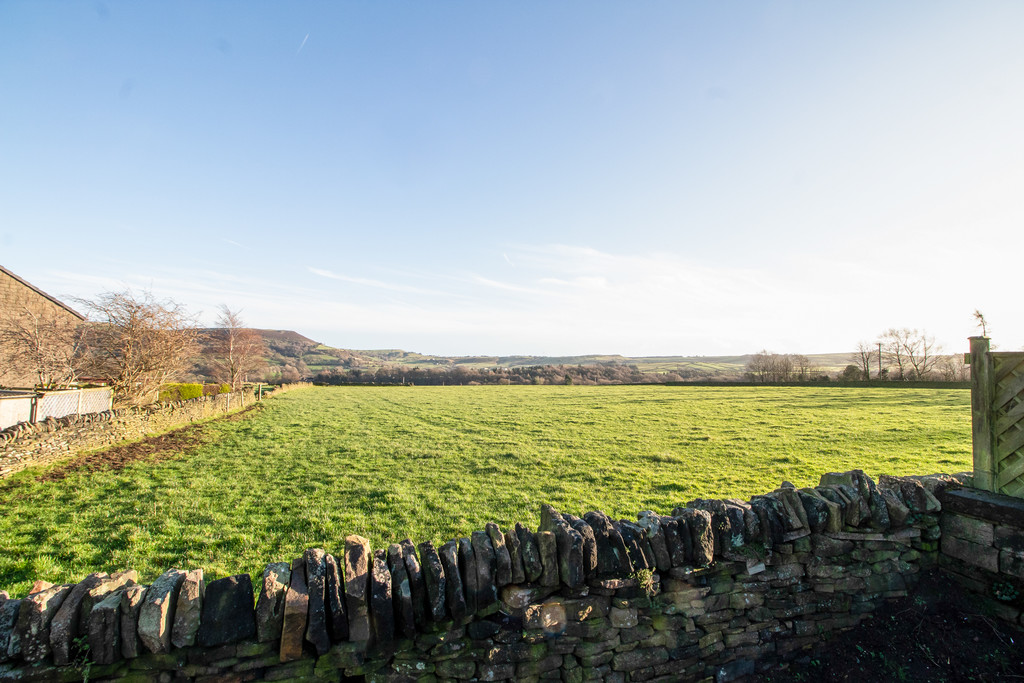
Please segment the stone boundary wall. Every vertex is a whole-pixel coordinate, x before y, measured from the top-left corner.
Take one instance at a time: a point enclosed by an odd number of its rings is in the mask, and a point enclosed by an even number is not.
[[[856,626],[888,599],[905,596],[922,571],[938,565],[942,507],[934,493],[967,480],[964,475],[872,479],[856,470],[823,475],[819,487],[798,489],[789,484],[748,501],[695,499],[665,515],[642,511],[635,520],[612,520],[596,510],[579,518],[543,505],[536,533],[521,524],[503,530],[495,524],[444,544],[404,542],[377,549],[357,534],[332,541],[329,550],[315,548],[290,561],[270,563],[255,583],[245,574],[207,581],[202,569],[168,570],[146,587],[133,571],[91,574],[75,585],[53,585],[39,580],[29,596],[16,600],[0,594],[0,682],[106,680],[127,683],[185,681],[541,681],[734,681],[816,647],[833,633]]]
[[[940,565],[945,572],[965,587],[979,595],[988,611],[1005,620],[1024,625],[1024,500],[1017,498],[973,488],[947,491],[940,494],[944,509],[941,521],[942,532]]]
[[[136,440],[250,405],[256,399],[251,391],[200,397],[194,399],[135,408],[123,408],[83,415],[71,415],[60,418],[49,418],[35,424],[24,422],[0,431],[0,479],[31,466],[51,463],[68,458],[80,452],[112,445],[120,442]]]
[[[168,403],[158,403],[142,407],[122,408],[84,415],[71,415],[60,418],[49,418],[37,423],[22,422],[0,431],[0,479],[31,466],[48,464],[68,458],[79,453],[127,441],[139,440],[151,434],[160,433],[195,422],[218,416],[250,405],[258,400],[251,389],[237,392]],[[312,382],[298,382],[279,386],[271,391],[263,390],[263,399],[296,389],[312,387]]]

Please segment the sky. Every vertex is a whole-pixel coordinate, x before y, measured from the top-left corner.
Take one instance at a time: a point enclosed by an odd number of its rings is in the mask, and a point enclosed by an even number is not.
[[[59,298],[86,298],[129,287],[182,303],[206,326],[225,303],[253,327],[294,330],[332,346],[357,349],[396,348],[441,355],[710,355],[843,352],[893,326],[926,329],[950,352],[966,351],[976,309],[983,311],[999,349],[1024,348],[1021,264],[1024,242],[1024,2],[783,2],[75,2],[0,0],[0,265]]]

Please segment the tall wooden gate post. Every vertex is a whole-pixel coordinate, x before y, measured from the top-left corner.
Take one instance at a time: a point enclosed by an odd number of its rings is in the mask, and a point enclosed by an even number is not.
[[[991,414],[994,392],[992,361],[989,352],[990,340],[986,337],[970,337],[971,392],[974,487],[982,490],[995,491],[995,465]]]

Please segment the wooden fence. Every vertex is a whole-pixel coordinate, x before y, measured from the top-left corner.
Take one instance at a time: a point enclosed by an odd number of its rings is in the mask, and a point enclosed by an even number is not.
[[[973,336],[970,340],[970,360],[972,380],[972,416],[974,483],[976,488],[1024,498],[1024,352],[993,352],[989,350],[989,338]]]

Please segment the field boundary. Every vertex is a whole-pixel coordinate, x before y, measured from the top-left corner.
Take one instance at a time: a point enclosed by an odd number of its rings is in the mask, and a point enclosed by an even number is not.
[[[260,578],[242,574],[207,581],[203,569],[169,569],[146,587],[134,570],[91,574],[77,584],[54,585],[42,580],[21,600],[0,592],[0,683],[27,680],[76,680],[76,671],[100,680],[155,680],[171,675],[182,680],[342,680],[407,681],[444,679],[614,681],[736,679],[771,671],[795,657],[824,650],[833,634],[857,627],[890,601],[906,597],[924,573],[940,568],[970,588],[980,589],[986,611],[1017,624],[1022,614],[1006,582],[1021,577],[1019,555],[1002,541],[1022,534],[1024,517],[1001,501],[970,494],[970,474],[871,478],[859,470],[821,475],[819,486],[797,489],[790,484],[749,500],[696,499],[666,515],[641,511],[636,521],[613,520],[596,510],[579,518],[542,504],[537,533],[521,524],[502,530],[495,523],[439,546],[407,540],[374,550],[368,540],[355,534],[336,541],[335,554],[313,547],[291,562],[270,562]]]
[[[143,407],[108,410],[98,413],[51,418],[38,423],[21,423],[0,432],[0,480],[29,467],[50,464],[73,457],[83,452],[139,439],[241,409],[257,401],[252,391],[198,397],[189,400]]]

